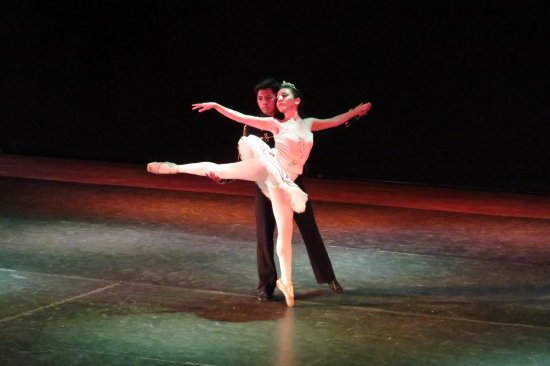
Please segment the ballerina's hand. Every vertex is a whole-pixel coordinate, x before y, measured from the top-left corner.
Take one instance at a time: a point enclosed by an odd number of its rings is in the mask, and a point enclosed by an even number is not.
[[[213,108],[216,106],[216,103],[212,102],[209,102],[205,103],[198,103],[192,104],[193,110],[197,110],[198,108],[198,112],[202,112]]]
[[[363,116],[367,114],[367,112],[371,109],[372,105],[370,102],[366,103],[367,104],[362,103],[354,109],[357,111],[357,115],[359,116]]]
[[[177,174],[178,172],[178,167],[176,164],[169,162],[162,162],[164,163],[156,162],[152,162],[147,165],[147,171],[151,173],[158,174]]]

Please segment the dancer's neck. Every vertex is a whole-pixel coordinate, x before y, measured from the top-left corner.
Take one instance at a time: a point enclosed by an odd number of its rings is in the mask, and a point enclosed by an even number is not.
[[[296,120],[296,121],[301,119],[297,111],[294,111],[290,113],[285,113],[284,116],[285,116],[282,122],[286,122],[290,120]]]

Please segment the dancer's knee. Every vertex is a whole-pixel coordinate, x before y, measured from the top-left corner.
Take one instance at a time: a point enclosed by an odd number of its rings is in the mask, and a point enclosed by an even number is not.
[[[210,164],[208,167],[208,171],[212,172],[217,176],[222,179],[233,179],[238,178],[233,175],[236,175],[231,172],[231,170],[229,164],[222,164],[208,163]]]

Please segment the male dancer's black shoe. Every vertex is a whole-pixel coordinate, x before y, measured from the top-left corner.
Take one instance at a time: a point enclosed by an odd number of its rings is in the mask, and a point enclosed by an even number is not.
[[[333,292],[338,293],[342,293],[343,291],[342,287],[340,285],[337,280],[334,280],[328,283],[328,284],[330,288],[331,288]]]
[[[257,300],[261,301],[263,302],[268,301],[272,298],[272,294],[268,294],[265,290],[259,290],[257,296]]]

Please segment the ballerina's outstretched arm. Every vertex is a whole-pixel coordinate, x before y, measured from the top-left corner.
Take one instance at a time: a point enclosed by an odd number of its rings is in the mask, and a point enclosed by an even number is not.
[[[369,102],[367,103],[362,103],[349,111],[334,117],[326,119],[311,118],[307,118],[303,120],[310,126],[311,131],[317,131],[334,127],[336,127],[346,122],[350,119],[354,117],[359,116],[358,117],[366,115],[373,105]]]
[[[263,130],[269,131],[275,134],[279,132],[281,122],[272,117],[258,117],[247,115],[223,106],[214,102],[208,102],[206,103],[197,103],[192,105],[194,110],[198,110],[198,112],[203,112],[207,110],[214,109],[223,115],[235,121]]]

